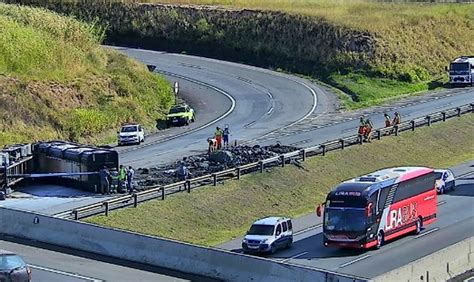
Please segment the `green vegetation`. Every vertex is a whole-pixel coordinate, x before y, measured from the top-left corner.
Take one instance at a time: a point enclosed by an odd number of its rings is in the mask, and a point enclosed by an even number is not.
[[[416,4],[380,3],[365,1],[295,0],[168,0],[116,1],[112,0],[96,1],[70,1],[48,0],[39,1],[25,0],[8,0],[35,5],[42,5],[54,10],[91,21],[99,20],[104,26],[108,26],[107,41],[111,43],[131,45],[197,54],[276,68],[315,77],[349,92],[349,96],[344,99],[347,108],[357,108],[381,103],[387,99],[434,88],[432,80],[438,80],[447,64],[456,56],[474,53],[474,5],[444,4]],[[210,7],[143,5],[136,2],[183,4],[199,4],[224,6],[231,9],[217,9]],[[356,85],[362,80],[363,85]]]
[[[38,9],[0,3],[0,145],[44,139],[58,138],[99,143],[110,141],[120,123],[130,121],[140,122],[151,128],[154,124],[155,118],[162,117],[173,102],[173,96],[170,85],[162,78],[148,72],[146,67],[114,51],[105,49],[99,45],[104,37],[104,30],[94,23],[87,24],[43,9]]]
[[[239,180],[230,180],[215,187],[205,187],[192,191],[191,194],[183,193],[168,197],[165,201],[155,200],[141,204],[136,208],[128,208],[112,212],[108,217],[98,216],[88,219],[88,222],[154,235],[205,245],[216,245],[244,234],[249,225],[257,218],[270,215],[285,215],[294,217],[312,212],[316,204],[323,202],[328,191],[341,181],[385,167],[408,165],[418,165],[436,167],[448,167],[473,158],[474,146],[471,132],[474,132],[474,115],[466,115],[461,118],[419,129],[414,132],[404,133],[397,137],[388,137],[369,145],[351,147],[343,151],[330,152],[324,157],[309,158],[303,165],[305,170],[292,166],[272,169],[269,173],[245,175]]]

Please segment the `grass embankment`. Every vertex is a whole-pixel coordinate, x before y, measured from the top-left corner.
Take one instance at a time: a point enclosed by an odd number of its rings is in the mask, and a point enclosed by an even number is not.
[[[152,127],[156,118],[160,117],[171,104],[174,97],[169,84],[164,79],[150,73],[145,66],[114,51],[103,49],[100,44],[104,36],[104,30],[93,24],[88,24],[44,10],[17,6],[0,3],[0,146],[7,144],[45,139],[65,139],[98,143],[110,141],[122,122],[131,121],[141,122],[147,126]]]
[[[378,3],[363,1],[297,0],[140,0],[119,1],[113,0],[93,1],[23,0],[7,0],[35,5],[42,5],[67,14],[72,14],[90,21],[96,19],[109,27],[107,40],[111,43],[197,54],[276,68],[319,78],[351,94],[345,101],[346,108],[357,108],[381,103],[396,96],[433,89],[446,80],[443,68],[456,56],[474,54],[474,5]],[[218,5],[230,9],[219,9],[190,6],[140,5],[136,2],[149,3],[196,4]]]
[[[191,192],[191,194],[183,193],[168,197],[165,201],[155,200],[141,204],[136,208],[128,208],[112,212],[107,216],[97,216],[86,220],[93,223],[205,245],[216,245],[243,234],[256,218],[273,215],[297,216],[312,212],[316,204],[323,202],[328,191],[341,181],[385,167],[413,165],[436,167],[448,167],[473,158],[474,144],[472,137],[474,130],[474,115],[470,114],[444,123],[440,123],[411,132],[404,133],[397,137],[388,137],[369,145],[351,147],[343,151],[330,152],[324,157],[309,158],[304,164],[305,170],[292,166],[272,169],[269,173],[245,175],[240,181],[230,180],[215,187],[205,187]]]

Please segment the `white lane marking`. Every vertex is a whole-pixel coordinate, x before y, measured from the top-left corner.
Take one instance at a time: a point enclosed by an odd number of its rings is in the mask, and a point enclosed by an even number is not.
[[[426,201],[434,198],[434,196],[430,196],[428,197],[427,197],[423,200]]]
[[[268,115],[272,113],[270,112],[272,112],[274,108],[272,106],[267,112],[266,114]]]
[[[316,229],[322,226],[322,223],[319,224],[305,228],[305,229],[298,231],[292,234],[295,235],[293,236],[299,235],[306,232]]]
[[[350,265],[360,261],[368,258],[372,256],[368,254],[353,260],[340,265],[339,268],[343,268]]]
[[[440,206],[446,203],[448,201],[445,200],[443,200],[439,202],[438,201],[437,206]]]
[[[287,125],[277,129],[271,131],[256,138],[264,138],[272,134],[277,131],[286,129],[287,128],[294,126],[294,125],[299,123],[307,118],[313,113],[316,108],[317,104],[317,95],[315,91],[309,86],[307,84],[292,78],[280,75],[281,76],[287,78],[287,79],[292,81],[303,86],[309,90],[313,96],[313,104],[311,109],[306,115],[299,119]],[[249,143],[249,141],[245,142],[242,143]]]
[[[28,264],[28,266],[34,269],[36,269],[54,273],[62,275],[80,279],[89,281],[94,282],[101,282],[105,280],[102,280],[73,273],[63,271],[50,268],[36,265]]]
[[[288,261],[292,259],[294,259],[307,254],[308,253],[306,250],[305,252],[298,254],[283,260],[280,262],[284,262],[283,263]]]
[[[233,96],[232,96],[227,92],[216,87],[210,84],[206,83],[187,77],[170,72],[157,69],[155,71],[166,75],[180,78],[205,87],[210,88],[222,94],[228,98],[231,102],[231,106],[226,113],[219,117],[205,124],[191,130],[181,133],[175,135],[169,138],[157,140],[158,141],[148,143],[141,146],[137,146],[128,150],[124,150],[119,153],[127,153],[135,150],[154,145],[166,142],[195,132],[205,128],[223,119],[233,112],[235,108],[236,102]]]
[[[437,227],[435,228],[434,228],[425,232],[422,233],[414,237],[416,239],[432,233],[437,231],[441,228]]]

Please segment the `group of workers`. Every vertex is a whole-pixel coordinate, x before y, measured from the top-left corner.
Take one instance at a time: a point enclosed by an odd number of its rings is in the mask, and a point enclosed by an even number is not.
[[[230,132],[229,127],[227,124],[223,130],[219,127],[216,127],[216,130],[213,138],[208,138],[207,141],[209,146],[208,147],[208,152],[209,154],[216,150],[221,150],[223,147],[226,148],[229,146],[229,138]]]
[[[363,140],[367,142],[371,142],[373,134],[373,129],[374,127],[372,122],[369,118],[365,119],[363,118],[365,117],[360,117],[360,122],[358,132],[359,136],[362,136]],[[393,120],[391,120],[390,116],[386,113],[384,113],[385,123],[385,128],[392,127],[392,131],[391,129],[388,134],[391,134],[394,130],[395,126],[398,126],[401,122],[401,117],[399,113],[395,111]]]
[[[130,194],[134,192],[133,191],[133,180],[135,172],[133,168],[130,166],[127,168],[121,164],[118,171],[115,167],[110,170],[105,166],[101,169],[99,173],[100,183],[100,191],[102,194],[125,193],[127,190]]]

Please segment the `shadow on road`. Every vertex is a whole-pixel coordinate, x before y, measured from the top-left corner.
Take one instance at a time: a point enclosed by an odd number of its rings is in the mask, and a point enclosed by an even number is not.
[[[447,195],[452,196],[467,196],[474,197],[474,183],[468,183],[464,184],[465,183],[461,184],[456,185],[456,186],[454,191],[449,191],[447,194]],[[463,178],[457,180],[466,180],[470,181],[474,180],[474,177],[470,177],[468,178]]]

